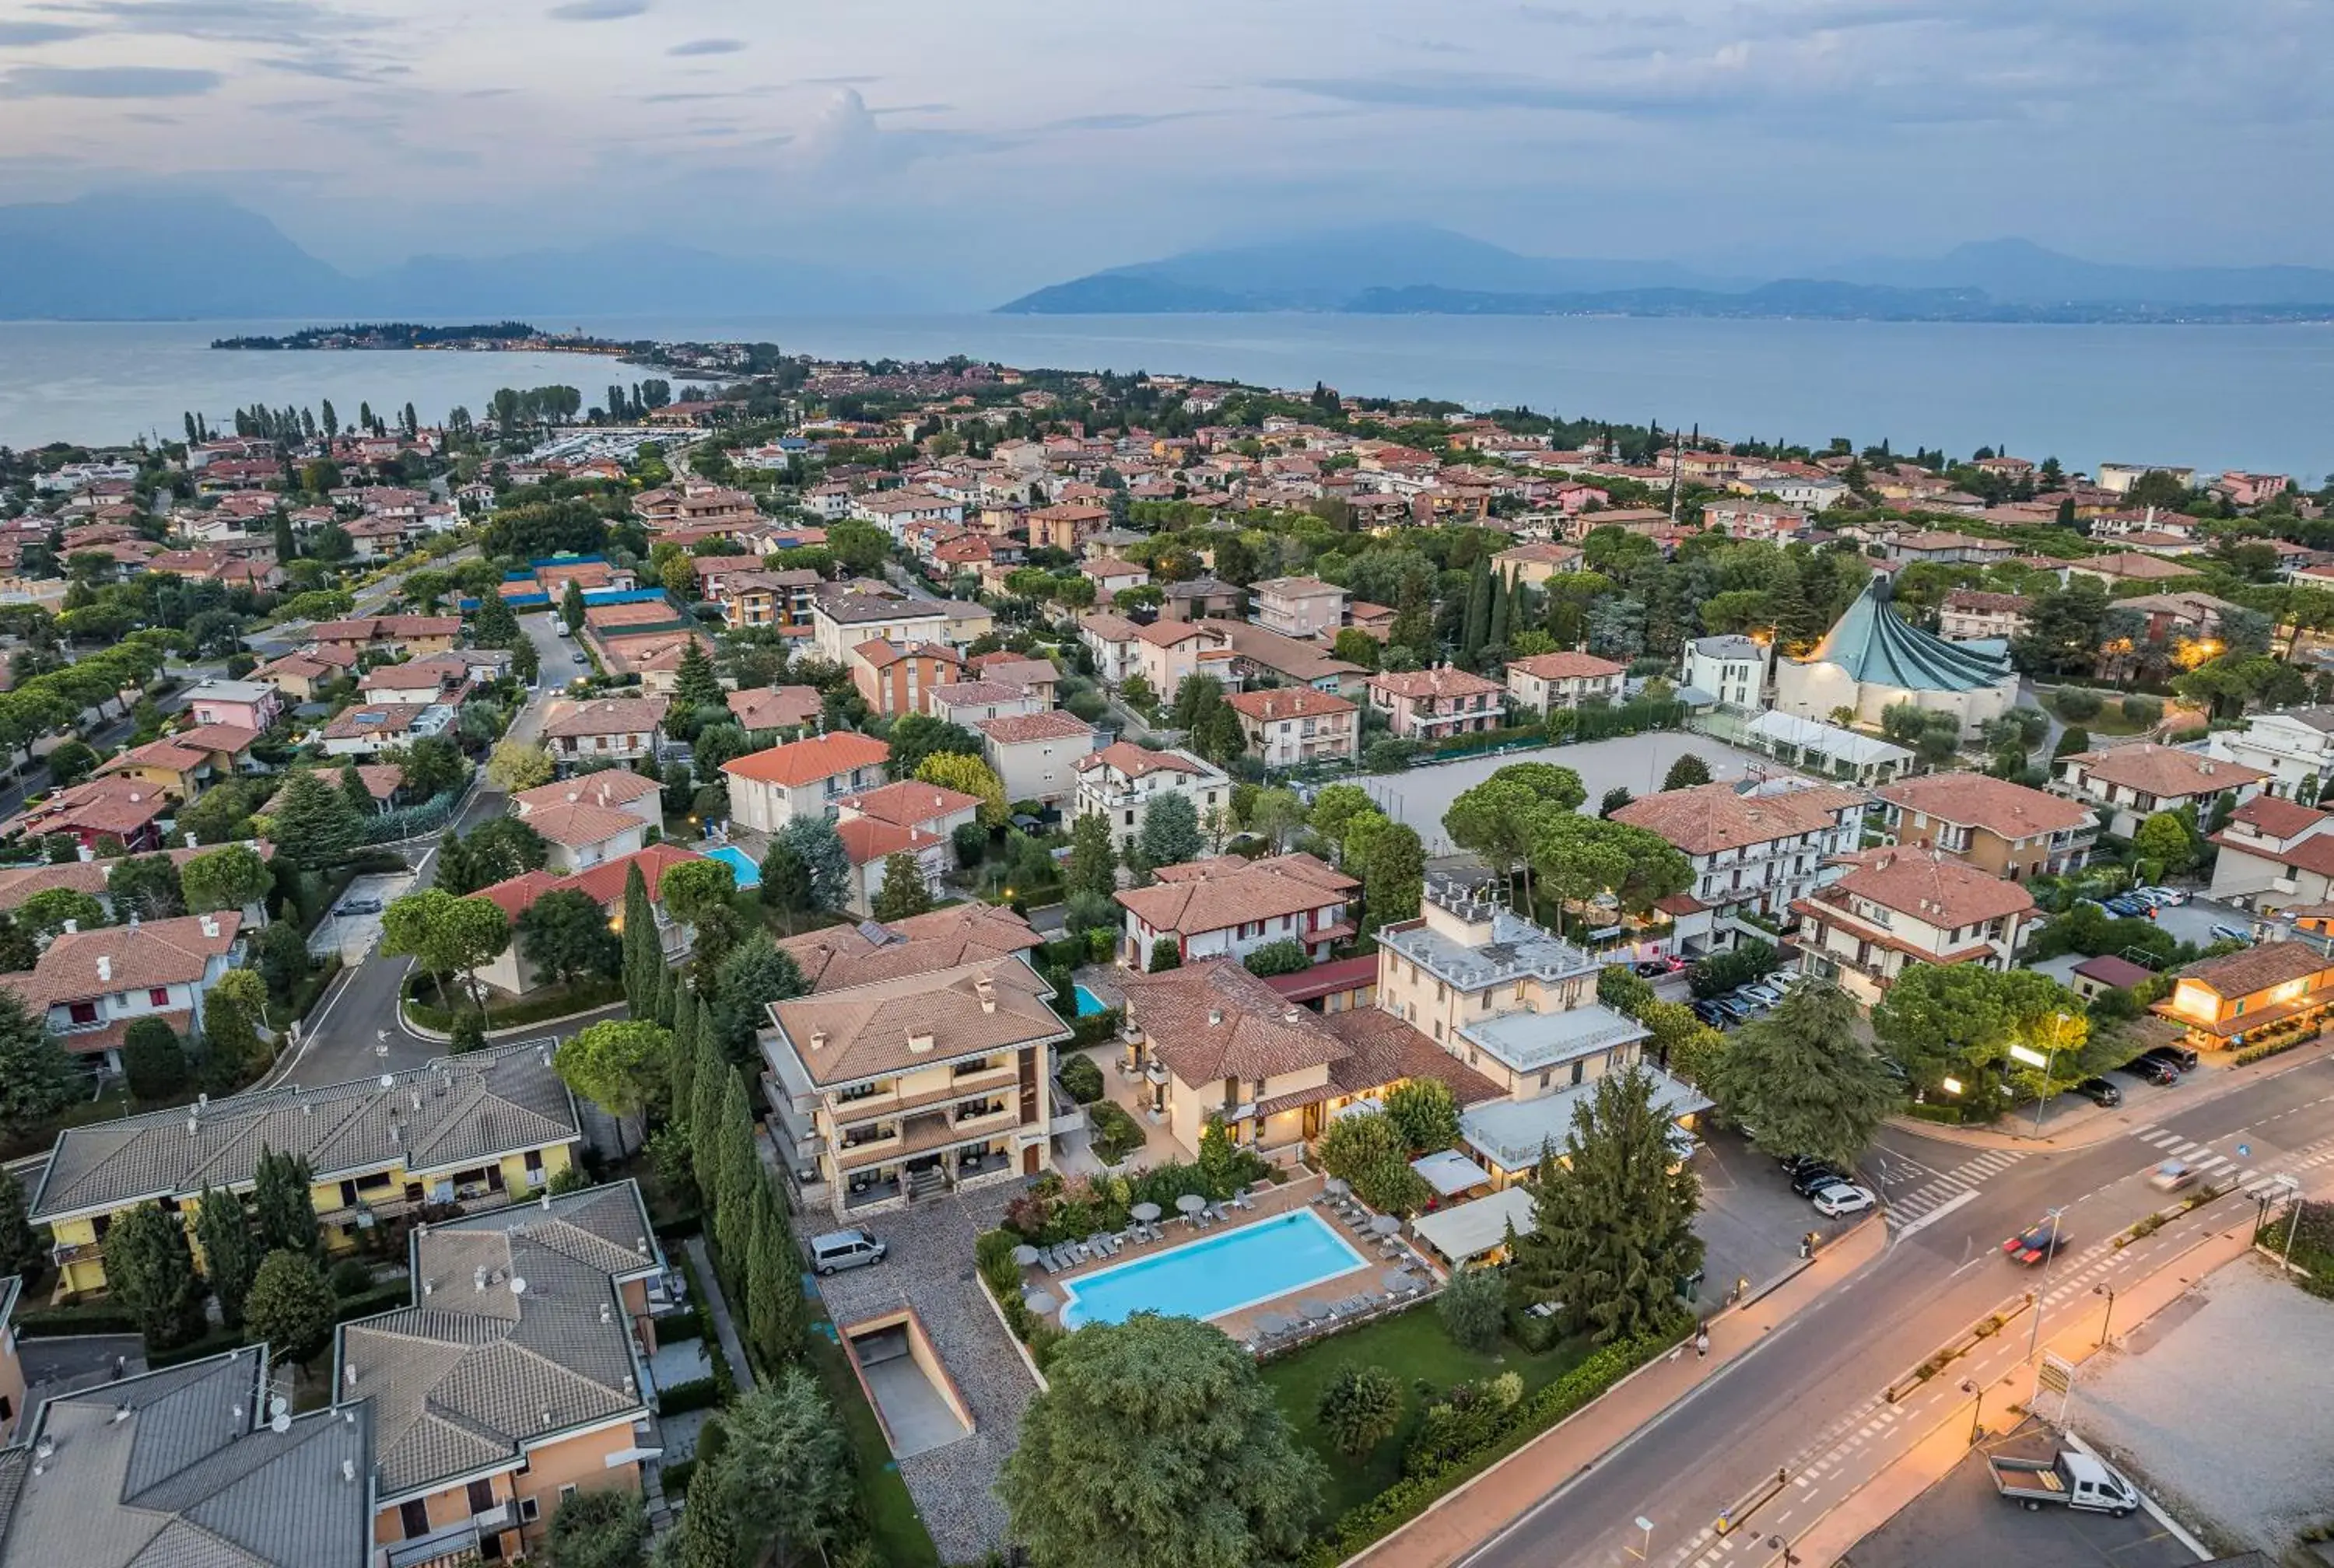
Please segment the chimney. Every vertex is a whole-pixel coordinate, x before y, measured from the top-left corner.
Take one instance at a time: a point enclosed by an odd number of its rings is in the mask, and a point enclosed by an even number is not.
[[[78,928],[78,919],[69,918],[63,922],[63,933],[67,935],[77,934]]]
[[[111,957],[107,955],[99,955],[96,960],[97,976],[100,981],[110,983],[111,978]]]
[[[1210,1008],[1208,1015],[1209,1023],[1212,1026],[1220,1025],[1224,1020],[1224,1015],[1220,1008]]]
[[[212,914],[206,914],[200,917],[202,934],[207,938],[216,938],[221,933],[216,916]]]
[[[928,1028],[921,1031],[911,1030],[907,1037],[907,1047],[911,1053],[920,1054],[928,1053],[934,1048],[935,1039]]]
[[[826,1031],[821,1029],[813,1031],[809,1038],[810,1048],[814,1053],[822,1051],[825,1046],[828,1037]]]
[[[134,931],[140,927],[140,915],[134,909],[130,912],[128,922],[128,928]]]
[[[976,979],[975,989],[984,1014],[995,1014],[996,1003],[993,982],[989,976],[984,975]]]

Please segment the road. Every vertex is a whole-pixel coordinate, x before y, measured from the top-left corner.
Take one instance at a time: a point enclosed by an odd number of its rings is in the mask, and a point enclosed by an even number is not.
[[[347,1082],[379,1073],[415,1067],[445,1051],[442,1044],[414,1034],[404,1025],[399,1003],[400,987],[412,968],[411,959],[375,955],[345,969],[313,1008],[300,1047],[276,1070],[275,1079],[314,1085]],[[554,617],[544,615],[521,619],[540,659],[540,689],[529,696],[507,738],[530,741],[540,732],[545,707],[571,677],[586,672],[582,655],[572,640],[555,637]],[[466,832],[506,811],[507,795],[481,776],[452,831]],[[417,876],[411,892],[431,885],[437,845],[433,842],[414,863]]]
[[[2217,1177],[2251,1171],[2252,1183],[2334,1152],[2334,1058],[2268,1073],[2242,1088],[2083,1150],[1985,1151],[1890,1129],[1866,1166],[1884,1191],[1924,1191],[1924,1207],[1900,1221],[1884,1255],[1704,1383],[1587,1471],[1558,1483],[1516,1526],[1465,1560],[1470,1568],[1543,1568],[1558,1563],[1622,1568],[1683,1564],[1702,1549],[1710,1523],[1778,1465],[1800,1469],[1889,1383],[2011,1295],[2040,1284],[2046,1291],[2045,1332],[2052,1290],[2088,1291],[2081,1277],[2115,1233],[2169,1201],[2146,1183],[2146,1173],[2168,1154],[2214,1166]],[[1999,1242],[2031,1224],[2056,1204],[2070,1242],[2047,1281],[1999,1257]],[[2251,1213],[2242,1198],[2221,1200],[2227,1214]],[[1636,1518],[1654,1522],[1650,1552]]]

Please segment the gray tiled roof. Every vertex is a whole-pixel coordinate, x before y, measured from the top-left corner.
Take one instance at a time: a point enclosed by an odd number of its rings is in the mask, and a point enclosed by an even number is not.
[[[396,1075],[387,1088],[376,1078],[310,1090],[291,1086],[67,1130],[62,1134],[31,1205],[36,1221],[90,1210],[108,1210],[160,1194],[193,1197],[206,1185],[236,1188],[253,1182],[263,1149],[301,1155],[319,1179],[402,1162],[409,1173],[447,1170],[513,1152],[574,1140],[582,1132],[573,1096],[534,1046],[515,1046],[443,1058]]]
[[[265,1355],[244,1350],[56,1399],[41,1408],[24,1445],[0,1452],[0,1568],[363,1568],[371,1553],[371,1500],[365,1482],[371,1411],[362,1404],[303,1416],[277,1433],[267,1423],[270,1382]]]
[[[663,1266],[638,1188],[628,1180],[417,1229],[410,1242],[415,1304],[342,1327],[334,1371],[339,1397],[371,1401],[376,1413],[378,1489],[385,1498],[428,1488],[498,1463],[516,1463],[523,1442],[645,1409],[631,1325],[616,1283]]]

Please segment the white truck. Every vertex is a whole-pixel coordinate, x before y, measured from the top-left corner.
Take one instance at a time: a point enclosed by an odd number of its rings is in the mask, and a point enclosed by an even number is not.
[[[2104,1512],[2119,1518],[2128,1515],[2141,1505],[2137,1493],[2126,1481],[2098,1458],[2070,1450],[2060,1450],[2049,1458],[2022,1458],[1990,1454],[1988,1463],[1997,1490],[2003,1498],[2016,1501],[2030,1511],[2049,1505],[2061,1505],[2080,1510]]]

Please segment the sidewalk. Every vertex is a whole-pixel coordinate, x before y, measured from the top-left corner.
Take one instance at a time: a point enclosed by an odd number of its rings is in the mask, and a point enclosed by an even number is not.
[[[738,1392],[752,1391],[757,1383],[709,1257],[709,1252],[702,1236],[690,1236],[684,1244],[705,1296],[705,1305],[714,1323],[718,1341]]]
[[[1793,1554],[1808,1563],[1833,1563],[1959,1464],[1972,1448],[1972,1403],[1965,1399],[1945,1402],[1928,1431],[1915,1438],[1908,1450],[1802,1530],[1792,1542]],[[2058,1309],[2041,1348],[2078,1366],[2098,1354],[2109,1312],[2117,1335],[2127,1332],[2181,1297],[2201,1278],[2249,1253],[2255,1216],[2250,1206],[2231,1206],[2203,1238],[2161,1263],[2148,1275],[2118,1292],[2112,1305],[2083,1293]],[[2019,1354],[2006,1372],[1992,1367],[1975,1378],[1984,1385],[1983,1424],[1986,1433],[1999,1433],[2013,1426],[2035,1395],[2035,1363],[2025,1361],[2021,1318],[2002,1336]],[[2057,1397],[2045,1391],[2043,1415],[2055,1414]]]
[[[1847,1234],[1788,1278],[1709,1319],[1710,1354],[1697,1359],[1685,1345],[1633,1374],[1606,1394],[1437,1502],[1426,1513],[1350,1561],[1370,1568],[1439,1568],[1461,1561],[1532,1508],[1565,1480],[1588,1467],[1803,1309],[1883,1254],[1887,1239],[1886,1225],[1875,1217]]]
[[[2189,1111],[2264,1079],[2334,1057],[2334,1034],[2322,1034],[2314,1041],[2241,1068],[2209,1053],[2201,1058],[2201,1081],[2144,1099],[2140,1103],[2109,1110],[2078,1099],[2067,1110],[2055,1113],[2046,1110],[2042,1136],[2034,1136],[2031,1108],[1988,1128],[1963,1128],[1894,1115],[1886,1120],[1887,1127],[1934,1140],[1983,1150],[2079,1150],[2108,1141],[2169,1115]],[[2062,1092],[2059,1103],[2074,1097]]]

